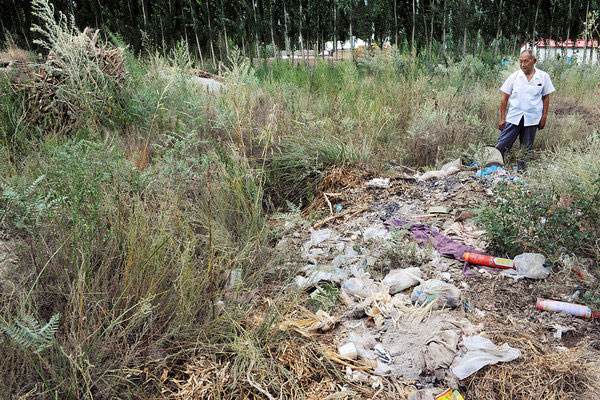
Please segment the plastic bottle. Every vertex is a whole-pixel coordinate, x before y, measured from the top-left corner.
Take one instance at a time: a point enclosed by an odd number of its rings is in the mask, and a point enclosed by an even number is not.
[[[463,259],[468,262],[472,264],[485,266],[498,268],[503,269],[516,269],[513,261],[509,259],[502,258],[479,254],[465,252],[463,255]]]
[[[581,305],[570,303],[551,300],[537,299],[537,307],[539,310],[561,312],[570,314],[581,318],[590,319],[597,319],[600,317],[600,313],[592,311],[588,306]]]

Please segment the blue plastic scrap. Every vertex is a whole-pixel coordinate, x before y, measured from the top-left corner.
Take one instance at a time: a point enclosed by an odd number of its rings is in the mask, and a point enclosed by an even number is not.
[[[489,175],[502,169],[502,167],[496,166],[489,166],[491,167],[484,168],[480,170],[476,173],[476,176],[481,177]]]

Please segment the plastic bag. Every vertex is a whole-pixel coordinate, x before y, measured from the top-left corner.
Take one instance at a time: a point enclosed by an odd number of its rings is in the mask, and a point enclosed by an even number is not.
[[[471,375],[485,366],[495,364],[499,362],[506,362],[515,360],[521,355],[518,349],[512,348],[505,342],[500,348],[495,345],[488,339],[478,335],[469,337],[465,336],[463,339],[464,345],[467,350],[466,354],[457,356],[454,361],[451,370],[459,379],[464,379]]]
[[[542,254],[536,253],[526,253],[518,255],[514,258],[515,270],[505,270],[502,274],[513,278],[517,280],[525,277],[533,279],[544,279],[548,277],[550,273],[550,269],[542,266],[545,262],[545,258]]]
[[[378,289],[373,280],[364,276],[359,278],[355,277],[350,278],[343,283],[342,288],[348,295],[355,296],[363,299],[369,297],[374,293],[378,291]]]
[[[411,296],[411,301],[420,305],[431,302],[437,299],[435,308],[450,307],[457,307],[460,303],[460,299],[461,291],[454,285],[442,281],[440,280],[432,279],[424,282],[413,289]]]
[[[417,267],[412,268],[402,269],[395,269],[389,272],[386,276],[382,281],[382,282],[389,290],[391,296],[419,283],[421,280],[422,274],[421,270]]]

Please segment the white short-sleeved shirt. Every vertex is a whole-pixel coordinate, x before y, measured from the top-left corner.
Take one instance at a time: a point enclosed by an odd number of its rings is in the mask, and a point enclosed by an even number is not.
[[[501,91],[509,95],[509,107],[506,118],[506,122],[513,124],[519,124],[522,117],[524,118],[524,126],[528,126],[537,125],[541,120],[543,109],[542,97],[555,91],[555,89],[548,74],[541,70],[535,68],[534,75],[529,83],[523,71],[519,70],[510,75],[501,87]]]

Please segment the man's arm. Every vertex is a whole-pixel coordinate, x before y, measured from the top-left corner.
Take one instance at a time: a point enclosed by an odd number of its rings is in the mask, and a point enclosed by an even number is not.
[[[510,96],[509,94],[503,92],[502,96],[500,109],[501,113],[501,120],[499,126],[499,130],[503,130],[505,128],[506,122],[506,117],[508,100]]]
[[[549,103],[549,94],[542,96],[543,107],[543,111],[541,119],[538,125],[539,130],[544,129],[545,126],[548,111]]]

